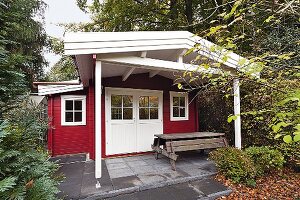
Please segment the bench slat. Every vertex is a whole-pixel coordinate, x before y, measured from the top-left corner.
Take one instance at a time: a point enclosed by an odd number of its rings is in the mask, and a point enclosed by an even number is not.
[[[201,144],[185,146],[177,146],[172,148],[173,152],[187,151],[194,150],[206,149],[217,148],[223,147],[225,146],[224,142],[218,142],[220,143],[215,143]]]
[[[166,142],[166,145],[169,146],[172,144],[173,147],[178,146],[189,145],[206,144],[220,142],[224,142],[224,138],[212,138],[210,139],[202,139],[188,140],[172,141]]]

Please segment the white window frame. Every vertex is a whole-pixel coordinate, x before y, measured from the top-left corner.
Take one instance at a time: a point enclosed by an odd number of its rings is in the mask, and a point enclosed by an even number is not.
[[[189,108],[188,97],[188,93],[184,92],[176,92],[170,91],[170,120],[172,121],[176,121],[189,120]],[[185,97],[185,117],[173,117],[173,97]]]
[[[62,95],[61,98],[61,125],[64,126],[77,126],[86,125],[86,96],[84,95]],[[82,102],[82,121],[80,122],[66,122],[65,119],[65,111],[66,113],[65,106],[65,101],[68,100],[81,100]]]

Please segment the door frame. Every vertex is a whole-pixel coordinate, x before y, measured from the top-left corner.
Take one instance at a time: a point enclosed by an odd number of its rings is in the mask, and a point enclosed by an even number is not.
[[[133,119],[135,124],[138,125],[136,124],[142,120],[138,119],[139,112],[138,105],[138,99],[135,98],[140,95],[142,96],[145,95],[154,95],[154,94],[159,96],[159,119],[152,122],[161,122],[161,128],[163,131],[163,92],[162,90],[140,89],[129,88],[109,87],[105,87],[105,152],[106,156],[116,155],[118,154],[108,154],[108,145],[110,141],[109,140],[111,132],[111,126],[112,122],[111,117],[111,107],[110,96],[112,93],[116,93],[122,95],[133,95]],[[151,121],[146,119],[145,123],[151,123]],[[123,123],[119,120],[118,121],[119,123]],[[126,121],[126,119],[124,123],[125,125]],[[137,130],[137,125],[136,127],[136,132]]]

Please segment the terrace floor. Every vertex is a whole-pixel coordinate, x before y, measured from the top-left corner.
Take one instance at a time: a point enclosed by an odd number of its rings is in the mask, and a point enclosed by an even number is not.
[[[172,170],[169,161],[166,157],[162,156],[156,161],[153,154],[142,155],[138,156],[110,158],[103,160],[102,169],[102,178],[99,180],[101,185],[100,189],[95,187],[96,183],[94,168],[94,161],[85,161],[85,154],[64,156],[52,158],[62,165],[58,173],[63,173],[66,178],[60,185],[61,192],[58,196],[68,199],[96,199],[119,198],[123,195],[129,196],[135,193],[148,191],[147,196],[150,190],[156,190],[160,188],[160,191],[169,190],[173,185],[180,186],[180,184],[184,184],[197,193],[197,198],[210,198],[230,193],[228,189],[211,178],[216,172],[215,166],[213,162],[208,160],[206,154],[195,151],[187,153],[180,154],[179,158],[176,163],[176,171]]]

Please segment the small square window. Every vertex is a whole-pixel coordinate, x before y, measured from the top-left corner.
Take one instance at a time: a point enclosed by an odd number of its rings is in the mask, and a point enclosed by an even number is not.
[[[186,93],[174,92],[170,92],[170,117],[171,121],[186,120],[188,120],[188,94]]]
[[[64,125],[68,125],[70,126],[75,125],[73,126],[81,125],[85,125],[86,123],[86,97],[77,95],[75,96],[68,95],[65,95],[61,96],[61,106],[62,104],[61,111],[61,124]]]

